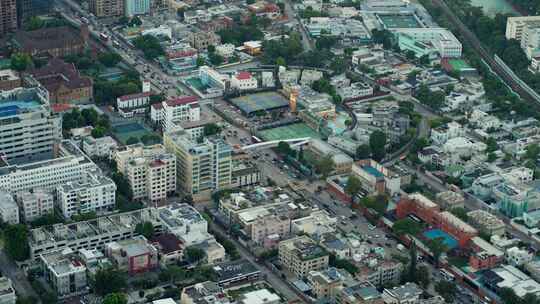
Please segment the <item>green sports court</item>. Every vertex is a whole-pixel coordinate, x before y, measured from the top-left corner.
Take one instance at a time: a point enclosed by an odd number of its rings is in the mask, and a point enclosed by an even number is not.
[[[129,123],[121,124],[113,126],[112,131],[115,137],[123,144],[127,144],[128,139],[132,137],[140,139],[146,135],[152,135],[152,132],[148,130],[142,125],[136,122],[131,122]]]
[[[418,28],[423,27],[418,21],[414,15],[410,14],[380,14],[378,16],[385,27],[390,29],[397,28]]]
[[[309,137],[314,138],[320,138],[319,134],[304,123],[294,123],[296,124],[287,125],[269,129],[263,130],[258,132],[263,140],[267,141],[280,140],[285,140],[289,139]]]
[[[233,104],[243,112],[247,116],[251,115],[259,111],[268,111],[286,108],[289,106],[289,101],[284,97],[280,94],[275,92],[261,92],[259,93],[251,94],[239,97],[233,98],[229,101]]]

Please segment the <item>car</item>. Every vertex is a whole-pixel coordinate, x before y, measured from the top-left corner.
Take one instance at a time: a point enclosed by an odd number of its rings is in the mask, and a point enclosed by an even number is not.
[[[368,239],[367,242],[369,244],[373,244],[373,242],[372,241]]]

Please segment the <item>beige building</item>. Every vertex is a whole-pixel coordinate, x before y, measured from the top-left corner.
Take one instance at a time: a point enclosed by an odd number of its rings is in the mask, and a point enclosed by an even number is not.
[[[114,17],[123,16],[124,12],[124,0],[89,0],[89,6],[90,12],[92,13],[97,17]]]
[[[145,199],[151,202],[157,202],[165,200],[169,194],[176,190],[176,159],[174,155],[166,152],[165,147],[161,145],[145,146],[141,144],[127,146],[124,150],[115,152],[115,158],[117,165],[118,171],[124,174],[130,184],[134,199]]]
[[[219,36],[213,32],[209,31],[198,31],[190,33],[189,37],[188,37],[190,45],[200,51],[201,50],[206,50],[210,44],[211,45],[216,46],[220,44],[221,40]]]
[[[460,208],[464,208],[465,199],[464,199],[463,195],[460,194],[456,192],[450,191],[443,191],[445,192],[441,192],[436,195],[436,199],[444,209]]]
[[[201,141],[193,141],[187,133],[183,131],[164,133],[164,144],[168,151],[176,156],[177,174],[178,190],[190,195],[205,194],[209,194],[213,191],[229,188],[231,184],[232,174],[232,148],[220,138],[214,137],[205,138]]]
[[[298,277],[304,277],[311,271],[326,269],[328,266],[329,256],[327,252],[310,238],[306,236],[300,236],[287,240],[281,241],[278,248],[279,254],[278,254],[281,265]]]
[[[312,291],[317,299],[329,298],[334,299],[340,292],[343,287],[348,285],[352,285],[356,282],[352,276],[348,272],[343,269],[339,269],[332,267],[324,270],[316,271],[312,271],[307,275],[307,279],[312,287]]]
[[[272,215],[261,217],[254,220],[248,229],[250,232],[251,240],[259,245],[263,244],[266,238],[271,235],[277,235],[281,238],[289,235],[290,229],[290,225],[291,221],[289,217],[285,215],[272,214]]]
[[[505,223],[496,216],[489,213],[489,212],[482,210],[475,210],[467,213],[469,221],[474,227],[491,235],[497,235],[502,236],[505,232]]]
[[[532,23],[540,21],[540,16],[527,16],[523,17],[511,17],[507,18],[506,39],[515,39],[519,41],[521,40],[524,28],[530,23]]]

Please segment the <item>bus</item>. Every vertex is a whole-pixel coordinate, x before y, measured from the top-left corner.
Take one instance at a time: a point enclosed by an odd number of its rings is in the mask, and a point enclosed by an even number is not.
[[[444,280],[451,282],[453,282],[455,280],[455,276],[451,273],[449,272],[445,269],[440,269],[440,273]]]
[[[262,140],[255,136],[251,136],[252,143],[256,144],[257,143],[261,143],[262,141]]]
[[[107,42],[109,38],[108,35],[107,35],[104,33],[100,33],[100,34],[99,36],[102,41]]]

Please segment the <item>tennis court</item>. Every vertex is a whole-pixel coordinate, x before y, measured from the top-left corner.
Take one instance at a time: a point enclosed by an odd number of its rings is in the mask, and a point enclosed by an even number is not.
[[[467,64],[468,63],[461,59],[452,59],[448,60],[448,62],[451,66],[453,70],[458,71],[460,71],[466,69],[470,69],[471,67],[471,66]]]
[[[186,79],[185,82],[191,87],[192,87],[201,92],[203,92],[209,88],[210,87],[202,83],[202,82],[198,77],[194,77],[192,78]]]
[[[382,14],[378,16],[386,28],[417,28],[422,27],[420,23],[416,20],[415,15],[408,14]]]
[[[426,231],[422,234],[428,239],[433,240],[439,238],[443,238],[444,242],[444,243],[448,248],[449,249],[453,249],[459,246],[457,240],[445,232],[439,229],[433,229],[431,230]]]
[[[265,141],[280,140],[309,137],[314,138],[320,138],[318,133],[312,129],[304,123],[296,123],[294,124],[288,125],[270,129],[259,131],[259,133]]]
[[[126,144],[129,138],[133,137],[140,139],[145,135],[151,135],[152,133],[145,128],[140,124],[136,122],[132,122],[130,123],[113,126],[112,131],[115,136],[122,144]]]
[[[287,108],[289,105],[289,101],[284,97],[278,93],[274,92],[260,92],[262,93],[251,94],[231,99],[230,101],[237,107],[246,115],[250,115],[256,112],[261,111],[269,111],[283,108]]]

